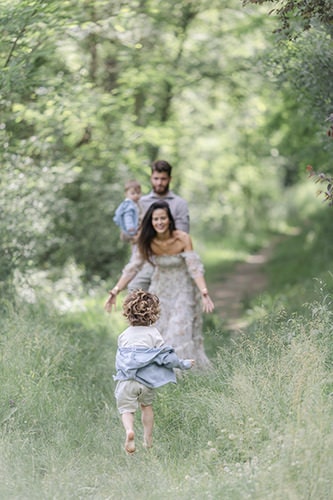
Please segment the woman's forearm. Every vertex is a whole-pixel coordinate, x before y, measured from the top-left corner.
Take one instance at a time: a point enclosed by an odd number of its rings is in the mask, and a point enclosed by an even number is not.
[[[116,294],[117,294],[123,290],[124,289],[125,289],[129,282],[133,279],[136,274],[137,273],[133,273],[133,276],[126,274],[128,275],[122,275],[119,279],[116,284],[112,289],[111,292],[116,292]]]
[[[116,284],[114,285],[113,290],[117,293],[125,289],[128,284],[138,273],[141,269],[143,265],[144,261],[140,256],[140,255],[137,251],[131,258],[129,262],[123,269],[122,274]]]
[[[209,295],[209,294],[205,280],[202,274],[199,276],[195,277],[194,280],[196,284],[200,291],[202,299],[203,307],[203,311],[207,313],[211,313],[214,309],[214,304]]]
[[[109,291],[109,295],[107,300],[104,305],[104,309],[109,313],[111,312],[113,307],[116,308],[116,301],[118,293],[122,291],[131,280],[132,279],[130,275],[126,275],[125,277],[123,274],[114,287]]]
[[[203,276],[198,276],[194,278],[194,280],[195,282],[202,295],[208,295],[208,291],[206,282]]]

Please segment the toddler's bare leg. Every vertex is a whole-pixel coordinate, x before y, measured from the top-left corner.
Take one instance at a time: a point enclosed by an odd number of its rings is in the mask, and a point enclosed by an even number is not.
[[[122,422],[126,432],[125,449],[125,451],[129,454],[133,454],[135,451],[135,445],[134,436],[135,438],[134,429],[134,413],[132,413],[126,412],[128,413],[124,413],[120,416],[122,417]]]
[[[152,439],[154,420],[154,415],[152,406],[147,406],[141,405],[142,415],[142,422],[144,430],[144,446],[149,449],[152,445]]]

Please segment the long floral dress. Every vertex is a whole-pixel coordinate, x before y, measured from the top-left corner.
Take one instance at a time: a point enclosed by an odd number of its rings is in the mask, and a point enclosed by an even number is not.
[[[161,314],[156,325],[164,339],[166,343],[174,347],[177,355],[181,358],[195,359],[197,368],[209,368],[210,362],[205,353],[204,349],[202,331],[202,297],[193,278],[204,274],[204,269],[199,257],[193,250],[179,254],[155,256],[152,258],[154,269],[149,290],[160,298]],[[144,262],[137,251],[135,257],[123,268],[123,275],[131,277],[139,271]]]

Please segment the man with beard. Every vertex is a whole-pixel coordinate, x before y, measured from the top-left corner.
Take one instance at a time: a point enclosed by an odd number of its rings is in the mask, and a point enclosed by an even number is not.
[[[158,160],[152,163],[150,180],[152,187],[152,191],[147,195],[141,197],[140,202],[143,214],[144,215],[147,210],[154,202],[163,200],[169,204],[171,212],[174,218],[176,227],[178,229],[189,233],[189,212],[187,202],[182,198],[171,191],[169,187],[172,177],[171,178],[172,166],[166,161],[162,160]]]
[[[185,200],[171,191],[169,187],[172,177],[172,167],[166,160],[157,160],[152,163],[150,180],[151,182],[152,190],[149,194],[145,195],[140,198],[140,204],[142,211],[142,217],[153,203],[157,201],[164,200],[169,204],[171,212],[174,218],[176,229],[189,233],[190,226],[188,205]],[[148,290],[153,269],[151,264],[145,263],[142,269],[128,285],[129,292],[140,288],[146,291]]]

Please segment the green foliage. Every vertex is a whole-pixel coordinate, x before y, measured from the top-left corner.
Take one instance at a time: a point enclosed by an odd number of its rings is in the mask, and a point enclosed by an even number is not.
[[[313,96],[317,105],[300,109],[293,90],[287,83],[276,90],[284,73],[297,74],[314,41],[304,39],[304,52],[288,48],[285,58],[291,62],[281,66],[272,55],[272,19],[249,6],[240,10],[238,2],[193,2],[114,2],[106,0],[72,2],[25,0],[4,3],[0,21],[4,35],[0,50],[2,96],[1,100],[0,147],[2,201],[0,279],[4,280],[18,269],[23,272],[41,269],[54,274],[75,260],[87,282],[119,271],[129,256],[129,247],[120,242],[118,229],[111,218],[123,195],[123,183],[130,177],[137,177],[146,193],[149,189],[149,162],[158,156],[167,158],[174,166],[172,188],[187,199],[190,206],[192,229],[197,234],[208,229],[235,241],[240,237],[246,245],[281,225],[273,216],[284,185],[299,180],[298,171],[315,157],[324,165],[327,153],[314,125],[314,117],[329,105],[330,87],[312,78],[315,71],[328,77],[330,39],[317,35],[315,59],[309,59],[311,78],[299,77],[303,95]],[[272,59],[269,71],[263,61],[267,56]],[[324,72],[316,61],[322,61]]]
[[[12,1],[4,0],[2,4],[2,11],[0,20],[2,28],[2,41],[0,55],[0,60],[2,69],[0,79],[2,91],[2,103],[9,104],[13,96],[29,98],[30,93],[38,83],[39,69],[50,61],[50,52],[52,48],[52,38],[60,32],[59,25],[63,25],[66,18],[68,2],[60,2],[56,0],[45,2],[41,0],[16,0]],[[63,8],[59,9],[60,3]]]
[[[314,185],[308,182],[301,190],[291,189],[289,194],[290,198],[284,202],[290,214],[290,221],[289,234],[280,237],[276,244],[274,254],[265,267],[269,280],[269,291],[261,295],[248,306],[245,314],[248,322],[253,323],[266,316],[269,310],[268,320],[275,324],[299,314],[303,316],[305,324],[312,319],[313,310],[321,311],[319,315],[324,314],[323,309],[317,305],[312,309],[312,304],[317,301],[319,296],[323,304],[323,308],[330,307],[333,285],[331,267],[331,223],[332,215],[329,208],[321,206],[314,195]],[[331,320],[329,314],[327,321]],[[300,217],[305,220],[300,222]]]
[[[320,196],[323,195],[324,201],[327,202],[329,206],[332,206],[333,202],[332,179],[332,177],[322,172],[318,173],[314,171],[312,166],[308,164],[307,169],[309,175],[314,181],[315,183],[324,184],[326,185],[325,189],[319,189],[316,194]],[[333,127],[331,124],[329,131],[329,136],[331,136]]]
[[[332,82],[330,76],[330,69],[332,65],[332,39],[325,30],[317,29],[304,33],[294,42],[284,42],[279,45],[279,49],[274,51],[269,63],[274,74],[280,83],[293,88],[297,99],[297,106],[299,109],[301,103],[303,111],[307,114],[305,122],[307,126],[314,127],[312,123],[313,119],[321,120],[329,114],[330,108],[332,101]]]
[[[271,111],[265,131],[272,135],[285,170],[285,184],[289,185],[299,181],[303,169],[308,162],[319,163],[324,170],[330,160],[332,144],[325,141],[325,121],[331,112],[332,100],[332,79],[330,75],[332,64],[332,27],[333,11],[331,2],[324,0],[318,2],[305,0],[291,1],[287,0],[280,2],[272,0],[273,8],[269,13],[274,20],[278,19],[281,26],[274,30],[277,42],[274,48],[270,47],[264,64],[267,69],[267,75],[275,80],[284,104]],[[242,4],[267,4],[268,0],[245,0]]]
[[[333,18],[333,8],[330,0],[273,0],[243,0],[243,4],[245,5],[249,3],[256,4],[272,3],[276,5],[271,9],[270,13],[275,15],[279,18],[280,26],[277,30],[278,32],[282,32],[287,36],[292,37],[303,31],[305,31],[317,26],[318,24],[328,27],[332,26]]]
[[[307,222],[300,232],[296,235],[285,238],[278,247],[274,258],[269,265],[269,270],[272,277],[272,285],[277,290],[281,290],[281,287],[299,285],[303,283],[304,288],[308,287],[313,288],[313,279],[321,279],[330,283],[330,249],[332,244],[330,227],[332,215],[328,209],[318,212],[309,217]]]

